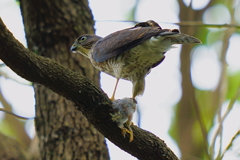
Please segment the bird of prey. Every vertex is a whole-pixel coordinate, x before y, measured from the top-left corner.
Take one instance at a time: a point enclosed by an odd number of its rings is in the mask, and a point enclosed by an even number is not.
[[[93,66],[99,70],[111,75],[117,79],[116,83],[111,100],[114,100],[114,97],[118,83],[119,79],[123,79],[131,81],[133,85],[132,92],[132,97],[135,101],[136,96],[143,94],[145,86],[145,78],[148,73],[150,73],[151,69],[157,66],[164,60],[166,52],[173,47],[174,44],[187,44],[202,43],[199,39],[182,33],[177,29],[162,29],[159,24],[152,20],[138,23],[133,27],[114,32],[103,38],[96,35],[85,34],[77,38],[70,50],[75,53],[79,53],[90,59]]]

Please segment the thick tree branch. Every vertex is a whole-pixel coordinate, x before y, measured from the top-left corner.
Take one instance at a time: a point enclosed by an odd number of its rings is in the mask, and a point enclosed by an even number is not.
[[[116,123],[111,120],[110,114],[112,111],[112,103],[101,89],[94,85],[86,78],[77,73],[72,71],[69,69],[62,66],[51,59],[39,56],[33,53],[16,40],[10,32],[6,28],[0,19],[0,57],[2,61],[20,76],[28,80],[45,86],[49,88],[53,91],[63,96],[67,99],[72,101],[76,104],[76,108],[84,114],[90,123],[94,125],[96,129],[112,142],[125,151],[142,160],[178,160],[174,153],[167,147],[163,140],[160,139],[151,133],[141,129],[136,126],[132,126],[134,136],[134,140],[129,144],[129,135],[127,134],[126,138],[122,137],[120,128],[118,128]]]

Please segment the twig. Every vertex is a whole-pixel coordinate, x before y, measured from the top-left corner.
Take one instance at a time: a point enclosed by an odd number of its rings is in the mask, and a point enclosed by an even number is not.
[[[225,153],[232,147],[233,143],[233,142],[240,134],[240,130],[237,131],[237,132],[232,138],[230,142],[223,152],[221,156],[220,155],[220,159],[222,159]]]
[[[221,118],[219,122],[218,128],[217,129],[214,135],[213,140],[213,141],[210,148],[213,150],[214,150],[214,146],[215,146],[216,139],[220,132],[222,127],[222,125],[227,116],[230,112],[232,109],[235,102],[240,95],[240,86],[234,96],[229,103],[228,107],[226,111],[222,117]]]
[[[6,110],[2,108],[0,108],[0,111],[2,111],[6,113],[14,116],[20,119],[28,120],[29,119],[33,119],[36,117],[29,118],[21,116],[18,115]]]
[[[172,24],[182,26],[191,26],[200,27],[217,28],[235,28],[239,29],[240,27],[240,25],[235,24],[231,23],[233,24],[226,24],[228,23],[222,24],[206,24],[201,21],[184,21],[180,22],[159,22],[157,23]],[[133,21],[121,20],[123,21],[119,20],[96,20],[96,22],[112,22],[117,23],[115,22],[132,23],[139,23],[139,21]]]

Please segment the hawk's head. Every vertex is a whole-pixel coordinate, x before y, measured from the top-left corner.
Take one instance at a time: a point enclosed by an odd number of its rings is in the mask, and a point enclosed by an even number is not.
[[[86,35],[83,35],[77,38],[72,46],[70,50],[74,53],[79,53],[83,55],[88,58],[89,58],[89,56],[90,50],[95,43],[102,38],[96,35],[84,34]]]

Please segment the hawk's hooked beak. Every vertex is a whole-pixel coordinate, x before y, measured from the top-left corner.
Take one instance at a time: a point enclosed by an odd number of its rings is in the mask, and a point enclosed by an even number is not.
[[[74,43],[70,49],[71,52],[76,53],[77,53],[77,45],[75,44]]]

